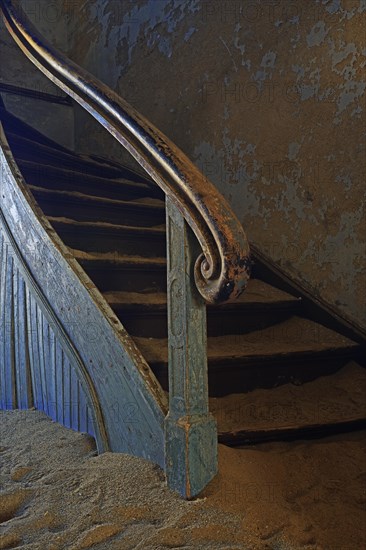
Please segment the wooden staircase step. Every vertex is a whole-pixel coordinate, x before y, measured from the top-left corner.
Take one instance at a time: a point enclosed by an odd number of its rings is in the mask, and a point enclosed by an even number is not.
[[[300,313],[302,305],[301,299],[258,279],[250,279],[247,288],[238,299],[234,302],[216,306],[209,306],[207,310],[208,326],[208,335],[214,337],[243,334],[268,327],[284,321],[290,317]]]
[[[366,369],[354,362],[350,362],[331,376],[323,376],[299,386],[288,384],[269,390],[258,389],[247,394],[233,394],[223,397],[210,399],[210,409],[218,422],[219,442],[229,445],[242,445],[273,441],[325,436],[366,427]]]
[[[123,289],[128,292],[166,292],[166,258],[152,258],[130,255],[123,255],[117,252],[100,253],[94,252],[87,252],[75,249],[69,248],[70,255],[76,259],[90,277],[101,292],[119,290]]]
[[[348,360],[359,357],[363,348],[355,342],[313,321],[294,316],[285,321],[263,329],[244,334],[208,338],[208,354],[210,395],[215,396],[225,395],[235,391],[244,392],[261,387],[270,387],[293,381],[301,382],[313,379],[322,374],[336,371]],[[163,387],[167,387],[168,344],[166,339],[145,338],[137,337],[135,341],[150,364]]]
[[[9,133],[29,139],[33,143],[41,143],[58,151],[69,152],[69,150],[44,135],[2,107],[0,101],[0,119],[7,137]]]
[[[0,103],[0,119],[13,153],[15,152],[14,147],[24,151],[27,155],[32,148],[35,155],[41,151],[48,155],[52,158],[59,153],[65,154],[65,157],[59,155],[59,159],[65,159],[71,156],[78,160],[78,166],[84,163],[88,166],[103,168],[103,177],[122,178],[121,174],[128,175],[131,181],[141,181],[151,183],[150,178],[141,173],[137,173],[131,168],[124,166],[117,162],[95,154],[82,154],[76,153],[48,138],[20,119],[7,111]],[[20,159],[23,157],[16,152],[15,157]],[[33,155],[29,160],[36,160]]]
[[[30,185],[55,190],[79,192],[90,195],[100,196],[102,192],[103,197],[127,200],[144,197],[154,197],[164,199],[163,194],[158,186],[149,185],[142,182],[131,182],[130,180],[122,178],[115,179],[103,178],[94,175],[86,174],[81,171],[74,171],[29,161],[17,160],[17,163],[26,181]]]
[[[155,227],[137,227],[121,225],[103,222],[91,222],[79,221],[67,218],[55,217],[48,216],[49,221],[63,241],[68,247],[88,252],[98,252],[102,250],[109,252],[118,253],[124,256],[131,255],[138,255],[142,257],[155,257],[157,253],[164,257],[166,248],[166,241],[165,228]]]
[[[297,313],[301,306],[301,300],[268,284],[256,279],[251,279],[245,292],[234,302],[218,306],[208,305],[207,310],[207,329],[210,336],[238,331],[246,332],[276,323],[280,320]],[[151,336],[155,338],[167,338],[167,295],[163,293],[157,294],[120,292],[105,293],[104,297],[118,316],[130,334],[140,336]]]
[[[33,194],[43,211],[47,216],[58,217],[58,216],[71,218],[80,221],[93,221],[114,223],[122,225],[144,226],[165,225],[165,206],[163,202],[156,198],[141,198],[133,200],[122,200],[76,192],[45,189],[37,186],[29,186]]]
[[[81,171],[86,174],[93,175],[105,178],[127,178],[133,181],[138,181],[141,177],[129,169],[122,166],[118,168],[102,162],[94,160],[91,158],[76,154],[71,151],[63,151],[42,143],[37,142],[12,132],[7,132],[6,135],[12,151],[18,160],[40,162],[45,165],[64,168],[71,170]]]

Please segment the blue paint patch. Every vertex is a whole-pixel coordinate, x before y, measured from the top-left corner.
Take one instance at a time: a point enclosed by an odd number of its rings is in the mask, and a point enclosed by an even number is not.
[[[351,189],[352,185],[352,181],[350,176],[349,174],[345,174],[341,175],[338,174],[335,179],[338,183],[342,183],[347,191]]]
[[[304,78],[305,74],[305,69],[302,67],[298,65],[294,65],[292,66],[292,70],[298,77],[299,78]]]
[[[348,81],[343,88],[343,91],[339,97],[337,105],[338,109],[337,116],[343,111],[354,101],[361,97],[365,93],[366,87],[366,82],[362,82]]]
[[[342,62],[345,59],[351,54],[355,54],[357,53],[357,49],[354,43],[348,43],[343,49],[338,52],[337,53],[333,52],[332,57],[332,64],[333,68],[338,64]]]
[[[295,142],[293,142],[289,144],[288,149],[288,157],[290,161],[294,161],[297,156],[300,149],[301,145]]]
[[[178,27],[182,22],[188,13],[195,13],[201,9],[200,0],[172,0],[168,3],[164,0],[148,0],[142,5],[132,5],[131,9],[124,16],[121,23],[115,16],[115,3],[104,0],[99,0],[89,7],[91,15],[101,26],[100,38],[111,51],[115,51],[123,40],[127,46],[127,60],[122,68],[122,72],[132,61],[132,55],[138,43],[138,37],[143,33],[150,48],[156,45],[162,54],[170,58],[173,52],[173,37],[161,37],[161,26],[158,33],[156,28],[161,25],[164,30],[169,34],[176,32]],[[188,38],[195,31],[190,29]],[[108,65],[109,72],[111,67]],[[110,78],[106,80],[110,82]]]
[[[184,37],[184,41],[187,42],[191,37],[194,33],[195,31],[196,33],[197,29],[193,27],[191,27],[186,33]]]
[[[314,97],[315,93],[315,86],[311,85],[302,85],[300,89],[301,93],[301,101],[304,101]]]
[[[160,37],[158,43],[158,48],[160,52],[168,58],[170,58],[172,54],[172,45],[169,39],[165,37]]]
[[[325,24],[324,21],[318,21],[312,28],[310,32],[307,36],[306,38],[308,46],[311,47],[320,45],[324,40],[327,34],[328,34],[328,30],[325,28]]]
[[[351,117],[361,118],[361,116],[360,116],[363,111],[362,107],[359,104],[351,113]]]
[[[261,66],[261,67],[274,68],[277,55],[275,52],[271,51],[269,51],[262,57]]]
[[[341,0],[332,0],[329,4],[329,0],[325,0],[327,1],[323,1],[323,4],[328,3],[328,5],[326,7],[326,11],[331,14],[334,14],[340,11],[341,9]]]

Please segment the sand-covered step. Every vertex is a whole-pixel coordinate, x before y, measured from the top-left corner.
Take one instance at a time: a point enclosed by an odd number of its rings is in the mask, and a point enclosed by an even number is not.
[[[128,255],[124,256],[119,253],[108,253],[86,252],[69,248],[70,254],[77,260],[99,289],[103,292],[119,290],[123,290],[127,292],[166,292],[166,258],[151,258],[132,255]]]
[[[231,445],[242,445],[269,441],[319,437],[336,433],[366,428],[366,369],[352,361],[331,376],[323,376],[302,385],[286,384],[270,390],[260,389],[244,394],[233,394],[218,398],[210,398],[210,409],[218,423],[219,442]]]
[[[276,324],[285,320],[289,317],[298,314],[301,310],[301,299],[277,288],[261,280],[252,278],[250,279],[246,290],[233,302],[216,306],[209,305],[207,309],[207,323],[209,336],[214,336],[240,334],[257,330]]]
[[[163,292],[127,292],[123,291],[113,292],[102,293],[105,299],[114,311],[130,334],[134,335],[158,338],[164,338],[167,334],[167,295]]]
[[[28,184],[49,189],[80,192],[84,194],[113,198],[123,200],[145,197],[154,197],[163,199],[164,195],[158,186],[155,186],[141,182],[133,182],[125,178],[111,179],[86,174],[81,171],[69,170],[59,167],[54,167],[30,161],[25,161],[18,159],[17,163],[25,179]]]
[[[147,227],[165,224],[165,203],[159,199],[155,198],[139,198],[132,200],[124,200],[102,197],[103,190],[100,191],[101,196],[91,195],[75,191],[70,191],[52,190],[35,186],[29,186],[34,196],[46,215],[55,217],[60,216],[70,218],[81,221],[93,221],[114,223],[122,225],[143,226]]]
[[[137,255],[145,257],[165,256],[166,242],[165,228],[143,227],[137,227],[120,225],[102,222],[82,222],[66,218],[47,217],[49,221],[63,241],[69,247],[88,252],[98,252],[102,251],[122,254],[123,256],[130,255]]]
[[[207,329],[210,336],[221,334],[240,332],[246,332],[267,326],[296,313],[301,305],[301,300],[269,285],[259,280],[251,279],[245,291],[235,302],[219,306],[207,305]],[[165,338],[167,334],[167,297],[165,293],[154,294],[121,292],[106,293],[105,297],[129,332],[134,335],[158,338]]]
[[[269,388],[289,382],[299,383],[313,379],[320,375],[336,371],[348,360],[359,357],[362,353],[362,347],[355,342],[313,321],[295,316],[285,321],[263,329],[240,335],[230,335],[208,338],[209,386],[211,396],[220,396],[235,392],[244,392],[259,388]],[[137,345],[151,366],[164,388],[167,388],[168,375],[167,370],[168,344],[166,339],[142,338],[135,338]]]

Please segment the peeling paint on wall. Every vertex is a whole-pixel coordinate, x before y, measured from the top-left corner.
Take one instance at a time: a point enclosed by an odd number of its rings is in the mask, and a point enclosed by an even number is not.
[[[251,239],[293,276],[311,286],[313,291],[356,321],[366,326],[365,267],[365,137],[364,133],[366,84],[365,0],[309,0],[248,3],[244,0],[142,0],[121,2],[89,0],[84,14],[70,30],[73,57],[112,86],[177,143],[229,200]],[[105,138],[84,129],[94,128],[84,115],[80,115],[83,131],[79,138],[80,147],[86,149],[86,135],[102,148]],[[108,142],[105,151],[120,159],[121,148]],[[85,37],[89,28],[96,29],[88,43]]]

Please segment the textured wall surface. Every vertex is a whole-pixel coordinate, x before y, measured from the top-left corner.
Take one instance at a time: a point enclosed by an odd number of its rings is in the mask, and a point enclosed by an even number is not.
[[[66,42],[71,57],[115,89],[178,144],[217,186],[230,202],[252,241],[284,267],[289,274],[306,284],[317,294],[355,321],[365,326],[365,172],[366,0],[90,0],[83,2],[62,0],[68,24]],[[96,150],[120,157],[120,148],[109,139],[102,145],[105,132],[78,110],[76,132],[77,146],[84,151],[91,143]]]
[[[188,154],[229,200],[252,240],[291,274],[311,287],[314,292],[355,320],[365,325],[365,135],[366,2],[362,0],[264,0],[260,2],[245,0],[143,0],[137,1],[89,0],[80,17],[74,17],[75,29],[70,26],[70,54],[120,93],[167,134]],[[85,139],[81,136],[79,142],[82,148]]]

